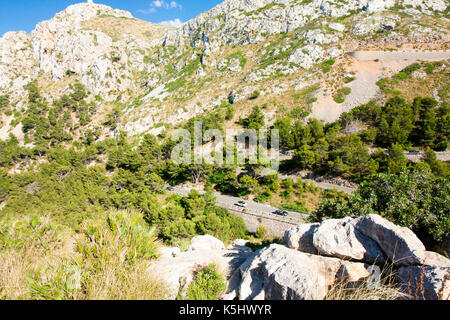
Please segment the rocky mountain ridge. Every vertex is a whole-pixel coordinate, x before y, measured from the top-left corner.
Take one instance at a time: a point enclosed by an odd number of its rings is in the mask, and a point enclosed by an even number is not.
[[[130,12],[110,8],[106,5],[83,3],[69,6],[66,10],[57,14],[50,20],[39,23],[29,35],[23,32],[7,32],[0,41],[0,52],[2,72],[0,76],[0,90],[13,93],[18,90],[23,93],[23,84],[35,79],[42,73],[49,74],[52,81],[59,81],[69,73],[74,73],[80,76],[80,81],[96,94],[101,93],[107,96],[109,91],[113,90],[124,91],[135,88],[133,81],[128,81],[132,72],[145,70],[146,66],[143,62],[143,50],[150,48],[158,38],[153,36],[159,33],[165,33],[168,28],[147,23],[146,28],[152,31],[148,42],[130,34],[125,29],[118,38],[114,38],[108,31],[100,31],[93,27],[86,27],[85,23],[97,19],[113,18],[127,20],[134,20]],[[118,84],[117,79],[123,79],[122,83]],[[109,76],[113,81],[106,81]],[[120,68],[125,65],[129,67]]]
[[[365,96],[350,98],[355,103],[333,104],[332,97],[344,77],[349,75],[348,66],[351,62],[344,52],[369,48],[401,47],[407,45],[422,43],[431,49],[446,50],[448,41],[448,19],[443,16],[449,5],[443,0],[424,1],[420,0],[281,0],[276,2],[267,0],[228,0],[177,28],[164,27],[136,19],[128,12],[97,4],[83,3],[70,6],[50,20],[40,23],[29,35],[23,32],[6,33],[0,40],[0,93],[10,97],[12,107],[16,111],[26,107],[26,93],[23,86],[35,79],[45,88],[48,100],[54,100],[66,92],[69,84],[78,81],[87,87],[92,98],[103,101],[98,117],[102,117],[119,102],[122,114],[119,127],[134,136],[146,132],[159,134],[192,117],[209,112],[224,102],[230,101],[238,110],[236,117],[249,110],[248,96],[257,91],[268,100],[277,100],[288,94],[297,95],[318,85],[321,89],[312,93],[306,105],[318,119],[329,121],[358,103],[367,102],[371,97]],[[321,71],[321,63],[336,62],[331,74]],[[272,105],[266,112],[270,126],[276,113]],[[332,112],[323,109],[323,104],[332,103]]]
[[[204,46],[206,50],[215,50],[223,44],[234,45],[244,45],[257,42],[265,38],[260,34],[276,34],[293,31],[305,25],[310,21],[323,17],[335,18],[349,15],[353,12],[362,12],[368,14],[380,12],[395,6],[397,1],[391,0],[350,0],[346,1],[322,0],[304,0],[300,1],[284,0],[277,1],[265,0],[227,0],[210,10],[187,22],[178,30],[170,33],[164,41],[168,44],[180,45],[187,40],[193,46]],[[444,1],[438,0],[434,1],[405,1],[404,4],[414,10],[418,7],[423,8],[422,12],[430,14],[434,11],[444,11],[447,7]]]

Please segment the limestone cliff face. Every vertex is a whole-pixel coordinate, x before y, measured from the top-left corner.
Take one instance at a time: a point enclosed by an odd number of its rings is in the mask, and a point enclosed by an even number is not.
[[[128,30],[123,30],[123,36],[114,39],[107,31],[102,31],[102,19],[115,19],[134,20],[132,14],[126,11],[113,9],[104,5],[88,3],[83,3],[70,6],[50,20],[39,23],[29,36],[23,32],[7,33],[0,41],[0,90],[13,91],[22,87],[27,82],[36,77],[38,71],[49,75],[54,82],[60,80],[69,73],[74,73],[80,76],[82,83],[95,94],[106,94],[110,91],[123,91],[135,88],[135,83],[132,78],[133,71],[143,71],[149,68],[148,63],[144,63],[145,50],[156,44],[161,43],[157,38],[146,41],[131,34],[127,34]],[[95,23],[99,24],[99,28],[88,28]],[[88,27],[84,24],[92,22]],[[163,27],[155,26],[158,30]],[[20,75],[15,77],[15,72]]]
[[[40,65],[41,70],[45,72],[50,72],[54,80],[61,79],[65,71],[69,69],[79,73],[87,72],[90,65],[95,64],[105,52],[112,44],[111,38],[105,35],[94,32],[87,32],[83,30],[80,23],[97,15],[96,9],[102,14],[113,14],[131,17],[130,14],[108,10],[105,6],[80,4],[80,5],[71,6],[64,11],[56,15],[53,19],[39,23],[31,34],[31,41],[34,57]],[[96,41],[98,45],[94,45]]]
[[[69,7],[64,11],[56,15],[53,19],[40,23],[31,34],[31,41],[34,57],[39,64],[42,71],[50,73],[53,80],[60,80],[69,71],[80,75],[84,84],[96,94],[106,91],[104,89],[122,91],[133,87],[133,82],[129,79],[132,69],[144,70],[143,54],[137,54],[134,49],[148,47],[148,44],[135,38],[129,38],[125,41],[121,39],[117,41],[107,34],[97,30],[91,30],[83,26],[83,22],[100,17],[113,17],[127,19],[133,19],[131,13],[120,10],[116,10],[106,6],[97,4],[77,4]],[[126,68],[118,71],[123,64],[130,65],[135,68]],[[119,76],[124,80],[118,83]],[[108,81],[108,75],[112,80]]]
[[[186,23],[178,30],[169,33],[166,39],[167,44],[179,45],[187,41],[194,46],[202,46],[215,50],[223,44],[236,45],[244,45],[256,42],[264,38],[264,34],[275,34],[292,31],[318,18],[323,17],[335,18],[349,15],[352,12],[376,13],[395,6],[395,0],[347,0],[343,1],[333,0],[305,0],[301,1],[285,0],[274,1],[270,0],[226,0],[211,10],[202,14]],[[422,3],[424,8],[430,8],[434,10],[445,10],[446,6],[442,0],[434,0],[430,2]]]
[[[35,65],[35,61],[33,57],[32,49],[30,44],[31,36],[23,32],[7,32],[0,40],[0,92],[19,92],[23,91],[23,86],[27,84],[30,80],[36,76],[38,69]]]

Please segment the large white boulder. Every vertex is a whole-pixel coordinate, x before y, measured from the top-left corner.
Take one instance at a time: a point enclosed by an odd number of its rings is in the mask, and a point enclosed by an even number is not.
[[[378,215],[372,214],[355,219],[352,223],[355,229],[362,233],[364,235],[374,240],[393,263],[398,266],[405,265],[411,265],[420,264],[422,260],[417,254],[421,252],[426,251],[425,247],[416,235],[408,228],[398,226]]]
[[[30,47],[30,36],[22,31],[20,32],[7,32],[0,39],[0,95],[6,94],[10,94],[11,98],[20,98],[26,95],[23,86],[29,82],[32,78],[37,76],[37,71],[33,57],[33,53]]]
[[[219,264],[221,259],[221,255],[213,251],[196,251],[194,252],[181,252],[175,256],[171,255],[165,255],[152,263],[148,269],[149,274],[161,280],[165,284],[166,292],[166,299],[171,300],[176,299],[178,295],[184,293],[187,289],[189,285],[194,279],[196,272],[211,264]]]
[[[234,285],[231,292],[226,295],[227,299],[252,300],[321,300],[327,295],[329,287],[333,285],[338,278],[354,281],[360,281],[371,276],[364,264],[345,261],[339,259],[307,254],[279,245],[274,244],[261,250],[248,258],[246,262],[236,271],[232,278]]]
[[[224,250],[225,246],[223,242],[214,237],[210,235],[204,235],[200,236],[197,236],[193,238],[192,237],[191,243],[187,250],[187,251],[191,251],[212,250],[210,251],[219,250]]]
[[[361,261],[368,263],[383,263],[387,260],[385,255],[376,242],[369,237],[356,230],[352,224],[353,219],[349,217],[342,219],[332,219],[322,222],[313,235],[313,244],[319,253],[320,254],[326,255],[348,260],[349,259]]]

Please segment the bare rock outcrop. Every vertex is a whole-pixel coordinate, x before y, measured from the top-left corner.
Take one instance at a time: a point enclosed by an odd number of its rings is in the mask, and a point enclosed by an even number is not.
[[[187,251],[200,251],[205,250],[203,251],[225,250],[225,246],[222,241],[221,241],[214,237],[209,235],[205,235],[203,236],[197,236],[193,238],[192,237],[191,243]]]
[[[317,254],[317,250],[313,244],[313,237],[314,233],[320,225],[320,223],[313,223],[311,224],[304,224],[288,229],[285,233],[284,238],[284,242],[288,248],[289,248],[303,252],[313,254]]]
[[[240,284],[233,288],[232,292],[227,295],[227,299],[234,298],[241,300],[319,300],[325,297],[330,286],[339,278],[351,281],[360,281],[370,276],[366,265],[359,263],[354,263],[334,258],[330,258],[312,255],[293,250],[281,245],[272,245],[261,250],[247,260],[233,275],[232,281]]]
[[[398,226],[378,215],[372,214],[355,219],[352,223],[355,229],[364,235],[374,240],[393,263],[398,266],[405,265],[416,265],[421,263],[421,259],[416,253],[426,251],[425,247],[416,235],[408,228]]]
[[[245,240],[237,241],[228,248],[225,248],[223,242],[209,235],[195,237],[191,240],[191,244],[187,251],[182,252],[177,248],[164,248],[160,250],[161,257],[157,260],[149,267],[148,272],[154,275],[160,279],[165,283],[167,291],[166,298],[170,300],[176,299],[180,294],[183,295],[187,289],[190,283],[194,280],[196,272],[211,264],[216,265],[224,274],[230,274],[249,257],[252,253],[251,249],[245,246]]]
[[[318,227],[313,236],[313,244],[319,253],[319,254],[341,258],[342,259],[363,261],[367,263],[373,263],[375,262],[382,263],[386,262],[386,256],[374,240],[355,229],[352,223],[353,219],[351,218],[346,218],[342,219],[338,219],[326,220]]]
[[[401,288],[413,298],[421,300],[450,300],[450,267],[428,266],[404,266],[399,269],[397,273],[397,277],[400,283]]]
[[[373,214],[354,219],[350,218],[324,220],[322,223],[300,225],[286,231],[284,239],[285,243],[289,248],[303,252],[314,253],[347,260],[357,260],[368,264],[372,267],[383,266],[387,263],[392,268],[397,281],[399,289],[412,298],[431,300],[438,299],[447,299],[450,291],[450,260],[438,253],[427,251],[424,245],[410,229],[398,226],[378,215]],[[346,267],[357,268],[361,268],[361,264],[354,264]],[[351,279],[350,275],[347,279]]]
[[[4,92],[8,92],[19,97],[25,93],[23,86],[30,82],[38,74],[38,70],[35,66],[32,49],[30,45],[30,36],[24,32],[6,32],[0,40],[0,95]]]
[[[188,249],[183,253],[177,248],[164,248],[160,250],[161,257],[150,266],[149,270],[165,282],[168,292],[167,299],[173,299],[183,294],[195,277],[196,272],[211,264],[215,264],[228,280],[228,290],[222,295],[222,300],[321,300],[327,296],[331,287],[339,283],[346,283],[348,287],[364,286],[371,291],[380,287],[382,273],[387,273],[396,279],[398,288],[406,297],[424,299],[447,299],[450,291],[450,260],[436,253],[426,251],[423,245],[409,229],[400,227],[376,215],[369,215],[364,217],[326,220],[322,223],[304,224],[287,230],[284,238],[286,245],[273,244],[255,252],[248,247],[246,240],[236,240],[233,244],[226,248],[221,241],[209,235],[194,237]]]
[[[344,7],[337,1],[325,1],[321,0],[305,1],[280,0],[275,3],[271,0],[226,0],[210,10],[187,22],[178,29],[170,32],[165,39],[165,45],[180,45],[187,42],[196,47],[201,46],[213,51],[219,48],[218,44],[225,42],[232,45],[244,45],[257,42],[263,39],[262,34],[275,34],[283,32],[289,32],[305,25],[309,22],[320,17],[336,17],[349,15],[351,11],[372,13],[379,12],[391,7],[396,3],[392,0],[348,0]]]

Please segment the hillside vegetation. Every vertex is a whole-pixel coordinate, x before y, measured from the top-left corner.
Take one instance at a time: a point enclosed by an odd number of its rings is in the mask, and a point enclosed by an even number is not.
[[[266,253],[274,248],[289,257],[293,253],[277,246],[283,241],[269,235],[259,216],[256,232],[251,234],[243,218],[216,204],[215,192],[307,215],[312,223],[377,214],[398,226],[410,228],[417,236],[417,243],[448,257],[450,230],[448,153],[450,130],[448,4],[441,0],[387,1],[331,0],[327,1],[267,0],[256,1],[228,0],[175,29],[133,18],[132,13],[97,4],[76,4],[37,26],[33,33],[9,32],[0,39],[0,262],[0,299],[163,299],[169,296],[190,299],[218,299],[227,293],[230,276],[212,261],[188,271],[190,283],[176,291],[148,268],[160,264],[170,266],[180,250],[167,255],[167,245],[181,250],[180,257],[195,258],[195,237],[212,235],[220,246],[246,258],[254,251]],[[271,137],[270,129],[279,130],[282,162],[278,173],[262,174],[268,166],[262,157],[254,165],[246,158],[244,164],[177,164],[171,156],[178,142],[172,139],[176,129],[187,129],[192,135],[199,120],[204,134],[209,129],[261,130]],[[183,198],[167,187],[189,184],[206,192],[193,190]],[[353,194],[320,188],[316,181],[354,188]],[[224,156],[240,157],[236,148],[227,146]],[[343,289],[337,285],[326,297],[337,298]],[[388,284],[382,297],[398,297]],[[300,177],[314,177],[314,182]]]

